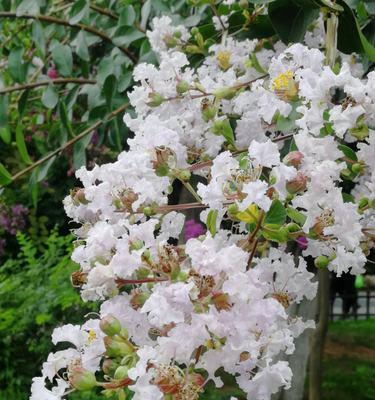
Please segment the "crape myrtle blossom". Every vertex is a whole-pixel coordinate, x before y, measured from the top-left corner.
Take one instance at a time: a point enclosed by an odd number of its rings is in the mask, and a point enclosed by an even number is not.
[[[294,341],[305,329],[313,328],[314,323],[289,315],[289,305],[316,297],[317,285],[302,256],[313,256],[317,268],[328,268],[339,275],[345,272],[360,274],[373,243],[375,196],[374,132],[373,127],[375,73],[363,77],[348,64],[344,56],[335,72],[325,64],[324,55],[319,49],[297,44],[287,47],[279,43],[266,50],[257,40],[238,41],[233,36],[209,47],[207,56],[197,68],[192,65],[183,49],[191,34],[182,26],[174,27],[168,17],[154,18],[154,30],[146,33],[160,61],[159,67],[143,63],[134,68],[134,79],[137,83],[129,97],[136,113],[124,115],[124,121],[135,134],[128,142],[129,150],[120,154],[116,162],[76,171],[83,187],[74,189],[64,201],[65,210],[70,218],[81,225],[75,231],[77,241],[72,257],[81,268],[71,275],[73,284],[80,288],[83,301],[102,301],[99,314],[81,326],[67,325],[55,329],[51,339],[55,343],[71,343],[70,347],[50,354],[42,368],[42,376],[33,379],[31,400],[58,400],[73,390],[101,389],[104,396],[125,396],[124,389],[132,391],[134,400],[197,400],[211,381],[219,388],[223,385],[219,370],[233,375],[239,388],[252,400],[268,400],[274,392],[292,385],[292,371],[286,361],[276,361],[281,353],[292,354],[295,348]],[[168,198],[178,180],[194,199],[186,204],[170,204]],[[198,209],[202,223],[184,222],[187,209]],[[308,35],[308,42],[321,46],[318,28]],[[293,242],[303,251],[301,256],[287,252]],[[344,179],[354,182],[351,193],[344,192]]]

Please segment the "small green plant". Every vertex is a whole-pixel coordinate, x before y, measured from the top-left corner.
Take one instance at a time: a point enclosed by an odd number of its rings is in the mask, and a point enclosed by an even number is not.
[[[69,279],[70,274],[76,269],[76,265],[70,259],[73,236],[59,236],[57,229],[52,229],[45,238],[43,255],[39,251],[39,242],[22,233],[17,233],[17,239],[20,249],[16,258],[7,259],[0,267],[0,399],[24,400],[28,396],[31,379],[40,368],[42,360],[45,359],[51,349],[50,336],[56,324],[60,321],[78,322],[88,311],[95,309],[95,305],[85,306],[82,311],[82,302],[78,294],[72,286]]]

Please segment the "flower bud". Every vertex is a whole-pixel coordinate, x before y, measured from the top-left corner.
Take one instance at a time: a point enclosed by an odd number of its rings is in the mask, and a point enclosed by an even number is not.
[[[182,35],[181,31],[178,30],[174,32],[173,35],[175,38],[179,39],[183,36]]]
[[[352,171],[356,174],[363,174],[364,172],[364,165],[360,163],[356,163],[352,165]]]
[[[114,379],[119,380],[123,380],[121,379],[127,378],[128,374],[128,367],[126,366],[119,366],[116,370],[114,374]]]
[[[172,48],[176,46],[178,43],[176,39],[177,38],[170,35],[165,35],[163,39],[164,42],[168,48]]]
[[[165,98],[160,94],[155,92],[151,92],[148,97],[149,97],[150,101],[146,103],[149,107],[157,107],[161,105],[165,100]]]
[[[142,210],[143,214],[146,216],[152,216],[154,213],[153,209],[151,207],[147,206],[148,207],[144,207]]]
[[[109,357],[124,357],[124,356],[132,354],[134,352],[134,348],[126,341],[122,340],[119,338],[113,338],[109,336],[107,336],[103,339],[106,350],[106,355]]]
[[[193,35],[197,35],[195,34],[199,33],[199,29],[197,27],[193,27],[191,30],[191,34]]]
[[[179,81],[176,86],[176,90],[178,94],[183,94],[187,92],[189,90],[190,86],[189,82],[182,80],[183,81]]]
[[[121,325],[118,319],[111,314],[107,314],[104,318],[102,318],[99,325],[102,332],[109,336],[113,336],[120,333],[121,329]]]
[[[230,87],[226,87],[215,90],[213,93],[214,96],[220,99],[223,99],[229,100],[236,96],[237,90],[237,89]]]
[[[116,362],[112,359],[105,359],[102,364],[102,369],[105,375],[112,375],[118,366],[118,363]]]
[[[329,263],[329,261],[328,257],[324,256],[319,256],[314,260],[314,264],[317,268],[321,268],[322,269],[327,267]]]
[[[228,209],[228,214],[234,216],[238,213],[239,209],[238,210],[238,205],[234,203],[233,203],[229,205],[227,211]]]
[[[205,122],[207,122],[214,119],[217,113],[217,108],[213,106],[209,106],[202,106],[201,110],[202,114],[202,117]]]
[[[296,168],[297,169],[300,167],[302,160],[304,156],[300,151],[293,151],[289,153],[283,158],[283,163],[288,166],[292,166]]]
[[[178,174],[178,178],[182,181],[184,182],[188,182],[190,180],[191,176],[191,172],[188,170],[180,170]]]
[[[358,207],[361,209],[366,208],[364,207],[368,206],[369,202],[368,198],[364,198],[366,197],[362,198],[361,198],[358,203]]]
[[[148,293],[137,291],[132,296],[130,300],[130,304],[133,309],[136,310],[140,309],[145,303],[149,297],[150,296]]]
[[[135,239],[137,240],[132,240],[130,243],[129,250],[139,250],[143,248],[145,244],[144,241],[143,241],[139,239]]]
[[[289,193],[293,194],[297,193],[302,192],[306,189],[308,177],[301,172],[298,172],[295,178],[291,180],[286,183],[286,188]]]
[[[76,367],[69,371],[69,381],[72,386],[76,389],[80,391],[90,390],[91,389],[98,385],[97,384],[95,376],[95,374],[81,367]]]
[[[239,7],[242,9],[248,9],[249,7],[248,0],[240,0],[239,3]]]

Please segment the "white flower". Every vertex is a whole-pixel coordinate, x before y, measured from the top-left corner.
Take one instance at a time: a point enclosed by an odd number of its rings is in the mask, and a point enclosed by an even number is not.
[[[276,166],[280,164],[280,157],[277,145],[269,140],[264,143],[259,143],[255,140],[250,143],[249,149],[249,154],[250,158],[255,160],[256,163],[265,167],[269,167]]]
[[[262,209],[267,212],[270,207],[272,202],[270,198],[266,194],[268,188],[268,184],[263,181],[258,180],[254,182],[245,183],[243,186],[242,191],[245,195],[246,193],[246,197],[239,205],[239,209],[242,211],[248,208],[252,204],[256,204]]]

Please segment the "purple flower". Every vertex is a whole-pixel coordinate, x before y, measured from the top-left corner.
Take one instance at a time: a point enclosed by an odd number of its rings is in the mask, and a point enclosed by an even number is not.
[[[189,239],[198,237],[203,234],[205,233],[205,229],[203,225],[201,223],[197,222],[193,219],[191,219],[186,221],[185,225],[184,232],[185,241],[189,240]]]
[[[24,229],[26,222],[26,216],[28,213],[28,209],[20,204],[16,204],[9,208],[3,207],[0,211],[0,227],[2,227],[4,231],[12,235],[14,235],[20,230]]]
[[[308,241],[306,237],[304,236],[302,236],[296,239],[296,240],[298,247],[302,250],[306,250],[308,246]]]

